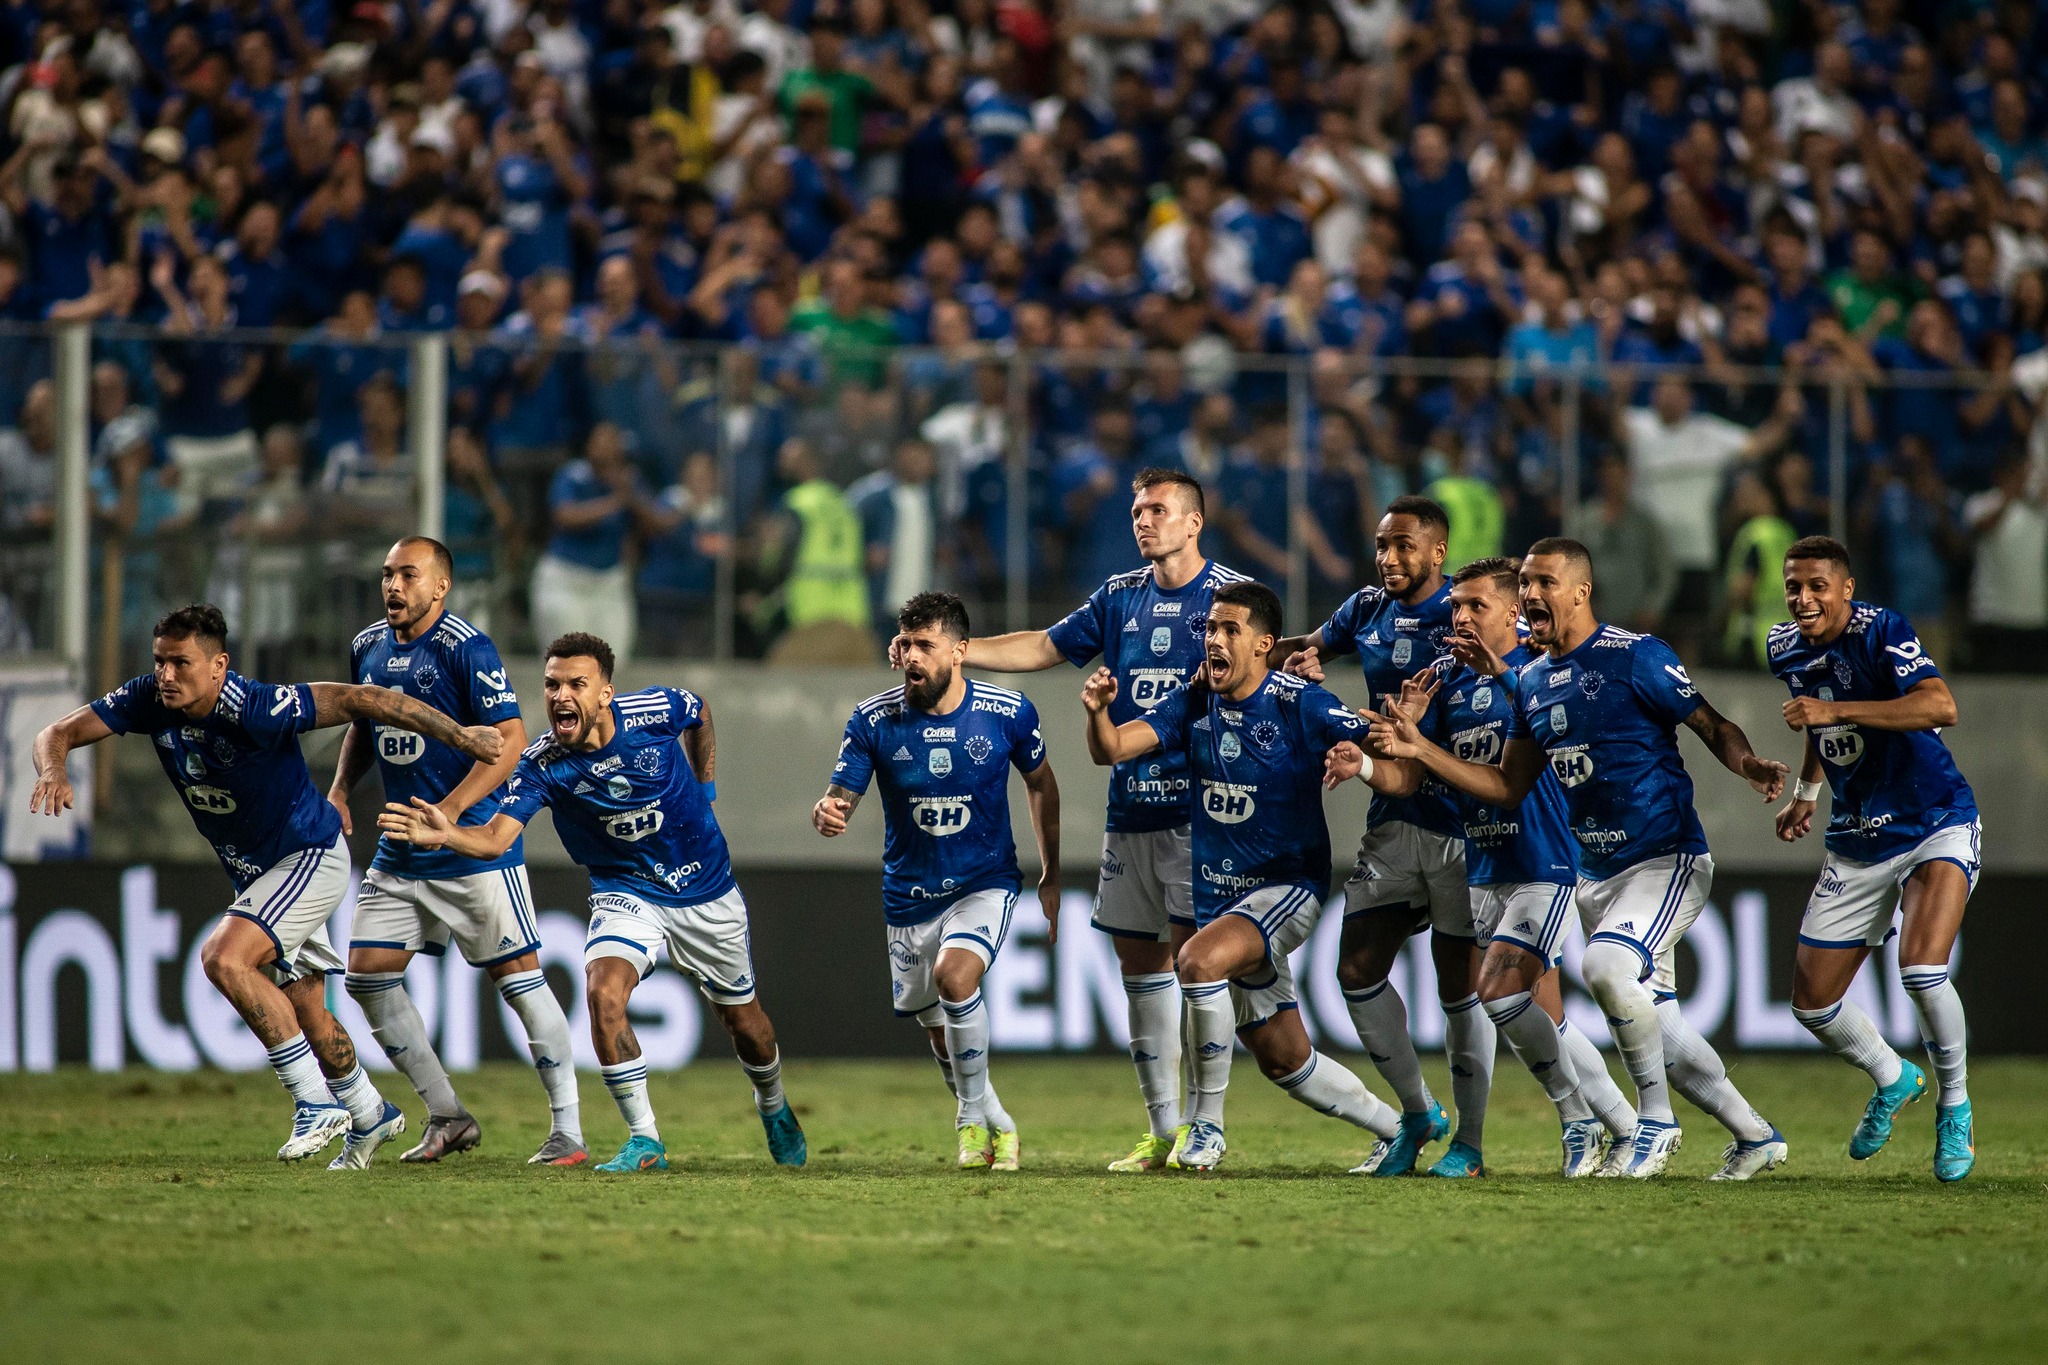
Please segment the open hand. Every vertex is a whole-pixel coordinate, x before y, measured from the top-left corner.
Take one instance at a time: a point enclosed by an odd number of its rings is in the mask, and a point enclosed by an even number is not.
[[[39,774],[32,792],[30,812],[54,817],[73,806],[74,794],[65,765],[58,763],[51,765],[50,771]]]
[[[1334,790],[1343,783],[1353,779],[1363,771],[1365,755],[1357,744],[1348,740],[1342,740],[1333,745],[1326,753],[1323,785],[1326,790]]]
[[[1789,772],[1788,765],[1774,760],[1764,759],[1752,754],[1743,760],[1743,775],[1753,789],[1760,793],[1765,802],[1775,801],[1782,794]]]
[[[409,804],[388,802],[378,820],[379,831],[399,842],[423,849],[433,849],[445,846],[453,832],[453,823],[439,807],[419,797],[413,797]]]

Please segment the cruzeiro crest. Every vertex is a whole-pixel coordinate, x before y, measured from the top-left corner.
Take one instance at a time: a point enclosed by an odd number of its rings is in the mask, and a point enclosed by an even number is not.
[[[659,749],[651,748],[642,748],[635,756],[634,767],[643,774],[652,776],[658,774],[660,763]]]
[[[984,735],[973,735],[968,738],[963,746],[971,760],[978,765],[984,763],[992,752],[994,744]]]
[[[411,676],[418,690],[424,692],[434,687],[438,680],[438,673],[433,663],[425,662],[416,668]]]
[[[953,770],[953,759],[949,748],[940,747],[929,750],[927,756],[928,770],[932,776],[942,778],[948,776]]]
[[[1252,726],[1249,733],[1253,743],[1262,750],[1270,750],[1280,737],[1281,731],[1278,724],[1270,720],[1262,720]]]

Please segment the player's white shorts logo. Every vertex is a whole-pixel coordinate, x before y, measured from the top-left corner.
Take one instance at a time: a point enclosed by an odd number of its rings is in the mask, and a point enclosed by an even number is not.
[[[1855,725],[1827,726],[1816,730],[1814,736],[1817,751],[1823,760],[1838,767],[1851,767],[1863,757],[1864,747],[1859,729]]]
[[[663,827],[664,815],[658,804],[649,806],[608,818],[605,823],[605,831],[613,838],[623,842],[636,842],[657,832]]]
[[[1203,781],[1202,799],[1204,812],[1217,823],[1234,824],[1243,822],[1255,813],[1255,786]]]
[[[378,757],[383,761],[397,765],[409,765],[417,761],[424,753],[424,739],[414,732],[386,726],[378,726],[375,731]]]
[[[1574,746],[1552,752],[1550,756],[1550,766],[1559,783],[1567,787],[1574,787],[1587,781],[1593,776],[1594,766],[1586,746]]]
[[[1133,669],[1130,674],[1131,700],[1141,708],[1149,710],[1167,697],[1180,685],[1181,669]]]
[[[965,797],[927,797],[913,799],[913,816],[919,828],[928,834],[938,838],[958,834],[971,823],[970,799]]]
[[[195,812],[218,815],[229,813],[236,809],[236,802],[230,794],[218,787],[200,785],[184,788],[184,798]]]

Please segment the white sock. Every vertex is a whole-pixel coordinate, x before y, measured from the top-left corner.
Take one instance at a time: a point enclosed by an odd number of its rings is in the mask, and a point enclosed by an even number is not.
[[[659,1134],[648,1093],[648,1076],[644,1062],[638,1058],[601,1068],[604,1081],[631,1133],[659,1141]]]
[[[952,1059],[943,1053],[937,1040],[932,1040],[931,1046],[933,1058],[941,1071],[943,1080],[950,1094],[957,1098],[958,1090]]]
[[[981,992],[977,989],[969,998],[958,1002],[942,1000],[945,1036],[957,1087],[957,1126],[986,1123],[985,1093],[988,1079],[988,1051],[990,1040],[990,1021]]]
[[[502,998],[515,1010],[527,1034],[529,1051],[549,1099],[552,1131],[582,1141],[579,1097],[568,1021],[560,1003],[549,986],[544,971],[537,969],[500,978],[497,985]]]
[[[376,1042],[427,1104],[430,1117],[451,1118],[465,1113],[449,1078],[432,1045],[424,1021],[404,988],[404,973],[349,973],[345,977],[346,988],[369,1022]]]
[[[1636,1111],[1613,1080],[1604,1057],[1592,1040],[1567,1020],[1557,1028],[1563,1052],[1570,1057],[1578,1081],[1578,1100],[1617,1138],[1633,1135],[1637,1119]]]
[[[382,1118],[385,1101],[359,1061],[350,1074],[337,1079],[330,1079],[329,1087],[338,1102],[350,1109],[354,1127],[358,1130],[365,1130],[373,1126]]]
[[[1759,1141],[1769,1136],[1770,1127],[1728,1079],[1724,1063],[1708,1041],[1686,1021],[1678,1001],[1669,998],[1655,1005],[1662,1033],[1665,1061],[1673,1086],[1691,1102],[1716,1118],[1740,1141]]]
[[[1636,976],[1642,960],[1633,949],[1608,939],[1589,944],[1581,961],[1587,985],[1603,1011],[1625,1066],[1637,1089],[1640,1117],[1648,1121],[1675,1123],[1666,1078],[1662,1033],[1652,995]]]
[[[1894,1084],[1902,1073],[1902,1059],[1886,1042],[1869,1016],[1852,1001],[1845,998],[1832,1005],[1812,1010],[1793,1009],[1793,1014],[1832,1053],[1866,1072],[1880,1088]]]
[[[993,1132],[1014,1132],[1016,1127],[1015,1121],[1001,1103],[991,1081],[984,1086],[983,1105],[986,1126]]]
[[[301,1031],[268,1051],[268,1058],[279,1080],[298,1104],[329,1105],[337,1102],[305,1036]]]
[[[756,1066],[741,1059],[741,1064],[754,1089],[754,1098],[758,1111],[764,1114],[773,1114],[788,1104],[781,1083],[781,1061],[778,1047],[774,1056],[767,1063]]]
[[[1316,1111],[1343,1120],[1383,1138],[1392,1138],[1400,1129],[1400,1113],[1372,1094],[1354,1073],[1340,1063],[1312,1050],[1307,1062],[1295,1072],[1275,1082],[1293,1098]]]
[[[1920,1020],[1923,1042],[1939,1082],[1938,1104],[1947,1108],[1967,1101],[1967,1028],[1963,1006],[1944,965],[1919,965],[1901,967],[1901,982],[1911,996]]]
[[[1444,1003],[1447,1024],[1446,1051],[1458,1121],[1452,1140],[1482,1151],[1484,1125],[1497,1042],[1496,1028],[1474,993],[1459,1001]]]
[[[1182,1005],[1176,977],[1171,971],[1122,976],[1127,1002],[1131,1053],[1153,1137],[1171,1139],[1180,1120],[1181,1058],[1180,1036]]]
[[[1576,1075],[1570,1058],[1563,1053],[1556,1028],[1543,1010],[1535,1005],[1530,992],[1519,992],[1485,1003],[1484,1009],[1498,1031],[1568,1122],[1575,1116],[1563,1112],[1569,1103],[1585,1104],[1578,1096]],[[1583,1117],[1591,1117],[1589,1108]]]
[[[1189,1121],[1204,1120],[1221,1125],[1235,1038],[1235,1010],[1227,981],[1182,984],[1182,993],[1189,1019],[1193,1081],[1193,1088],[1189,1097]]]
[[[1409,1032],[1405,1003],[1387,980],[1359,991],[1343,991],[1349,1014],[1368,1055],[1408,1112],[1424,1112],[1434,1103],[1421,1074],[1421,1066]]]

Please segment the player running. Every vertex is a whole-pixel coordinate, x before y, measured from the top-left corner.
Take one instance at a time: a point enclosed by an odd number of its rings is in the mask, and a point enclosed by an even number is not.
[[[578,632],[556,638],[545,654],[544,687],[550,731],[525,749],[496,813],[483,825],[455,824],[443,809],[421,798],[387,805],[379,827],[399,842],[489,863],[504,857],[542,806],[550,808],[565,851],[591,874],[592,894],[585,963],[592,1037],[606,1083],[630,1132],[617,1155],[595,1169],[620,1174],[668,1168],[648,1092],[647,1072],[627,1010],[632,991],[651,971],[664,944],[676,968],[695,979],[732,1041],[752,1087],[771,1156],[778,1165],[804,1165],[806,1138],[782,1090],[780,1056],[772,1023],[757,1000],[747,914],[711,804],[715,799],[715,740],[708,706],[691,692],[662,687],[615,695],[613,649],[597,636]]]
[[[1373,724],[1373,743],[1389,756],[1418,758],[1433,775],[1486,803],[1506,809],[1523,803],[1547,764],[1564,789],[1581,867],[1576,897],[1587,938],[1582,974],[1605,1014],[1638,1095],[1639,1116],[1633,1143],[1616,1149],[1599,1174],[1647,1179],[1662,1172],[1682,1139],[1669,1098],[1666,1076],[1735,1136],[1714,1179],[1743,1180],[1784,1163],[1787,1143],[1730,1084],[1717,1053],[1684,1019],[1675,995],[1675,946],[1706,905],[1713,867],[1674,734],[1680,724],[1692,729],[1722,763],[1770,801],[1780,795],[1788,769],[1755,754],[1743,732],[1702,699],[1675,653],[1661,641],[1600,624],[1591,613],[1592,563],[1581,543],[1559,537],[1536,541],[1521,567],[1521,606],[1539,654],[1517,674],[1517,710],[1497,762],[1468,762],[1422,741],[1413,722],[1396,715]]]
[[[840,836],[871,781],[880,783],[885,829],[883,898],[895,1013],[922,1023],[957,1103],[958,1165],[964,1169],[1017,1170],[1022,1152],[1016,1127],[989,1082],[990,1018],[979,985],[1003,946],[1021,884],[1009,813],[1007,772],[1013,765],[1023,778],[1041,866],[1037,896],[1055,942],[1059,904],[1059,795],[1033,704],[1022,695],[963,675],[971,626],[963,603],[953,594],[927,591],[903,604],[894,649],[904,673],[904,685],[861,702],[849,720],[829,786],[812,810],[813,827],[826,838]]]
[[[1940,1182],[1961,1181],[1974,1166],[1974,1134],[1967,1088],[1966,1024],[1947,966],[1979,871],[1981,826],[1976,802],[1938,732],[1958,722],[1956,701],[1910,625],[1897,611],[1856,601],[1848,551],[1832,538],[1810,537],[1796,542],[1785,555],[1785,587],[1793,620],[1770,631],[1768,665],[1792,692],[1782,711],[1788,726],[1807,735],[1800,779],[1776,821],[1779,838],[1791,842],[1809,833],[1824,776],[1832,801],[1823,868],[1801,923],[1795,964],[1792,1011],[1826,1048],[1869,1073],[1877,1087],[1849,1142],[1850,1157],[1866,1161],[1890,1140],[1895,1114],[1926,1091],[1926,1074],[1888,1046],[1867,1014],[1844,996],[1868,954],[1893,934],[1894,895],[1903,916],[1899,974],[1919,1016],[1925,1045],[1939,1081],[1933,1171]]]
[[[1388,977],[1407,938],[1427,928],[1447,1027],[1446,1050],[1459,1122],[1453,1143],[1429,1173],[1444,1177],[1478,1176],[1496,1033],[1476,994],[1480,954],[1465,866],[1464,831],[1454,799],[1439,783],[1429,782],[1408,798],[1374,798],[1353,873],[1347,882],[1338,976],[1350,1016],[1369,1055],[1404,1107],[1401,1131],[1354,1172],[1392,1177],[1412,1173],[1423,1148],[1449,1132],[1449,1119],[1429,1092],[1409,1029],[1407,1007]],[[1398,698],[1402,685],[1443,653],[1451,633],[1450,587],[1442,572],[1449,527],[1445,509],[1427,497],[1405,496],[1391,500],[1376,533],[1375,558],[1382,586],[1364,586],[1313,633],[1277,642],[1273,663],[1318,680],[1322,658],[1357,653],[1373,700]]]
[[[383,836],[357,894],[345,982],[386,1053],[428,1104],[423,1141],[399,1157],[402,1162],[431,1162],[481,1143],[480,1125],[460,1102],[405,985],[404,973],[415,953],[442,954],[452,937],[468,963],[485,971],[520,1018],[552,1111],[549,1136],[528,1164],[577,1165],[586,1160],[568,1021],[539,964],[538,936],[520,840],[483,867],[446,850],[420,849]],[[399,731],[358,722],[346,733],[328,797],[349,833],[348,795],[375,762],[388,800],[404,805],[420,797],[465,827],[485,824],[496,813],[526,740],[517,700],[498,652],[488,636],[444,608],[454,569],[447,546],[425,536],[398,540],[385,557],[382,574],[386,618],[361,632],[351,646],[351,675],[364,684],[406,693],[468,724],[493,726],[507,743],[496,763],[475,763],[451,748]]]
[[[1131,1053],[1150,1128],[1127,1155],[1108,1165],[1112,1173],[1163,1170],[1181,1124],[1181,1000],[1174,972],[1174,955],[1195,929],[1190,901],[1189,786],[1183,755],[1176,750],[1119,765],[1112,771],[1093,926],[1111,938],[1126,995]],[[1082,668],[1099,656],[1119,683],[1109,717],[1118,724],[1141,716],[1192,677],[1203,661],[1203,627],[1214,591],[1245,576],[1204,558],[1199,543],[1206,509],[1200,482],[1179,471],[1147,468],[1133,478],[1132,530],[1149,567],[1114,576],[1050,630],[1020,632],[969,641],[966,664],[1005,673],[1040,671],[1067,662]]]
[[[368,1080],[345,1028],[325,1009],[325,975],[343,971],[324,928],[348,889],[351,867],[340,818],[314,787],[296,738],[303,732],[361,721],[417,734],[489,766],[500,760],[505,738],[494,726],[465,726],[418,700],[384,688],[333,683],[267,684],[243,678],[229,668],[226,621],[214,606],[195,604],[172,612],[153,626],[153,674],[133,679],[38,733],[33,750],[37,778],[30,809],[53,816],[73,803],[65,762],[70,751],[122,733],[148,733],[163,768],[222,864],[238,895],[202,946],[202,969],[266,1048],[275,1073],[296,1102],[292,1134],[278,1151],[279,1160],[303,1160],[345,1135],[343,1149],[329,1169],[365,1168],[382,1144],[405,1130],[404,1114]]]
[[[1089,750],[1097,765],[1125,764],[1153,753],[1179,753],[1196,788],[1192,829],[1196,932],[1178,951],[1178,972],[1190,1019],[1193,1076],[1188,1128],[1169,1159],[1178,1168],[1212,1170],[1226,1153],[1223,1114],[1234,1036],[1243,1038],[1265,1075],[1298,1101],[1385,1138],[1399,1131],[1400,1117],[1344,1066],[1314,1049],[1299,1018],[1289,955],[1306,940],[1319,918],[1332,859],[1321,790],[1355,776],[1377,779],[1358,743],[1368,731],[1361,718],[1316,684],[1269,670],[1266,661],[1282,619],[1279,599],[1263,584],[1243,582],[1217,588],[1204,627],[1204,670],[1194,689],[1179,688],[1136,718],[1117,725],[1109,712],[1120,686],[1109,667],[1098,668],[1083,688]]]
[[[1482,1007],[1557,1108],[1562,1126],[1563,1174],[1568,1180],[1590,1175],[1599,1167],[1611,1143],[1627,1143],[1634,1134],[1636,1115],[1615,1085],[1595,1044],[1565,1019],[1557,972],[1577,879],[1577,859],[1562,789],[1546,770],[1518,808],[1500,809],[1459,794],[1475,918],[1484,950],[1478,992]],[[1476,560],[1453,575],[1451,652],[1405,685],[1401,703],[1425,737],[1470,762],[1492,762],[1503,752],[1515,707],[1516,674],[1537,654],[1517,637],[1519,564],[1510,558]],[[1390,788],[1397,794],[1419,785],[1423,770],[1415,760],[1389,762],[1404,775]],[[1483,1169],[1477,1151],[1466,1164]]]

